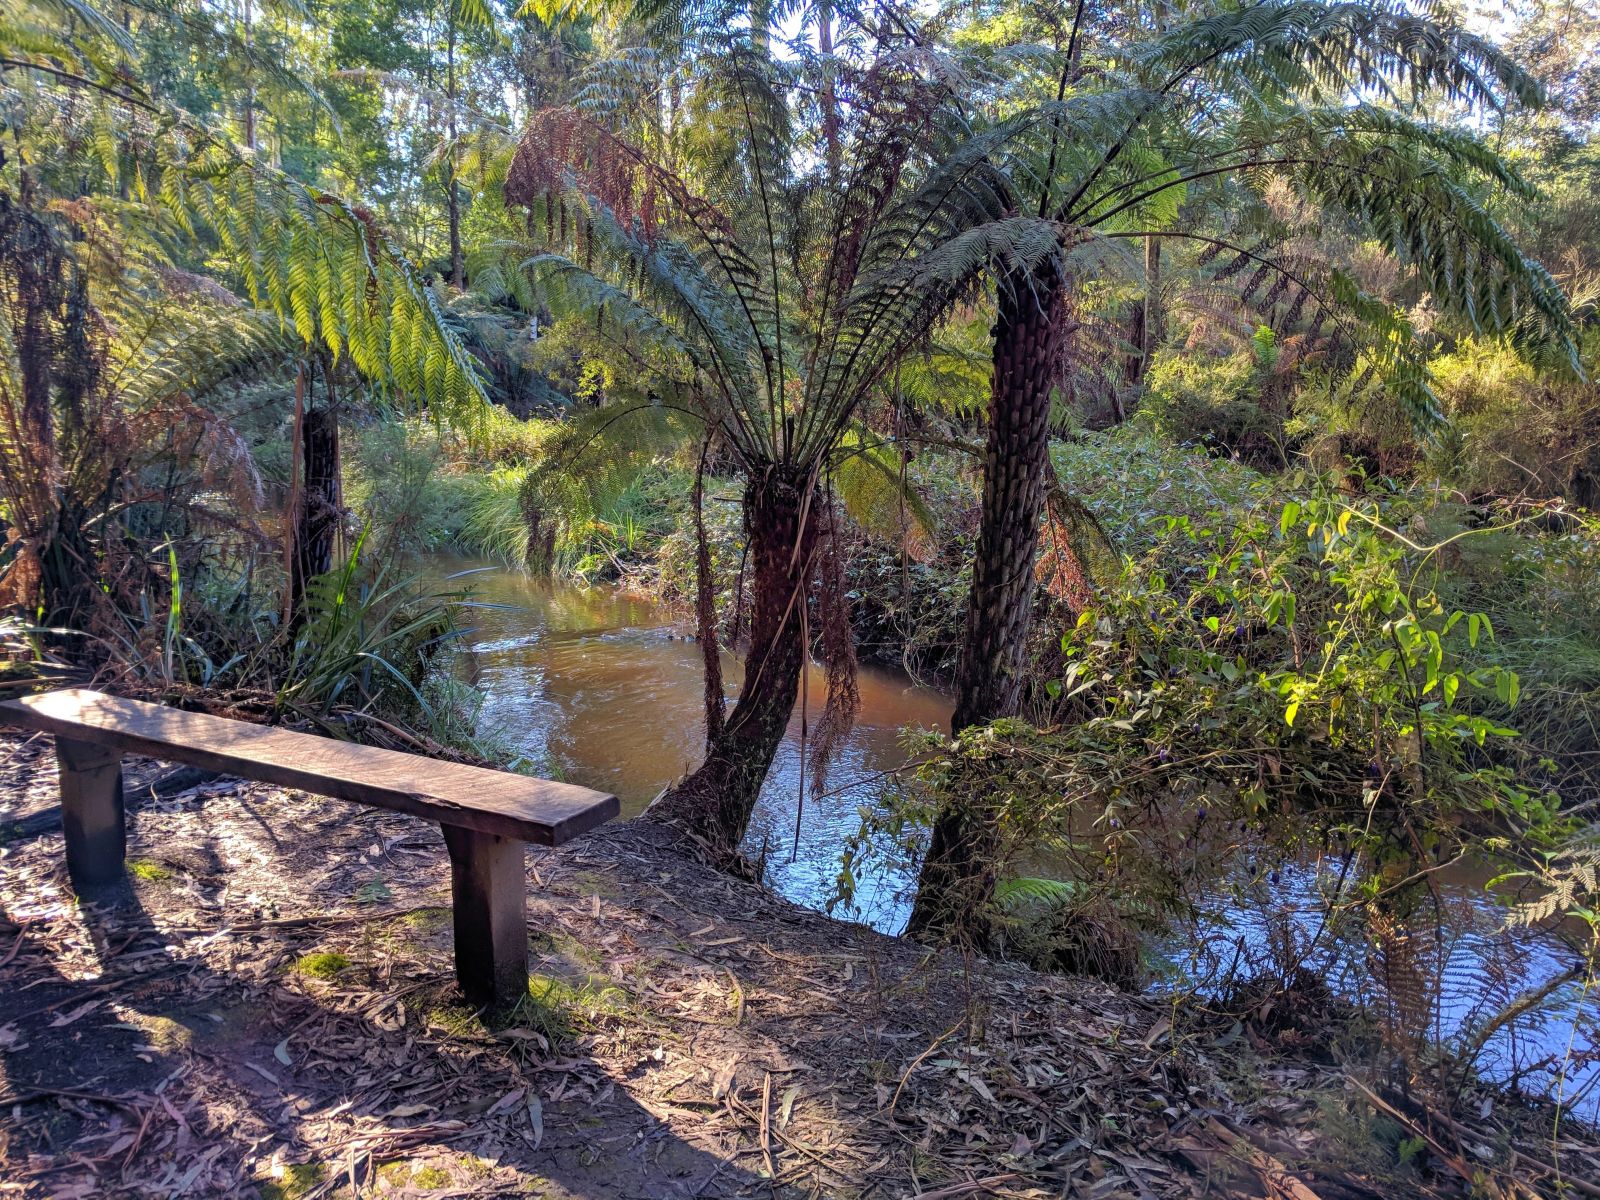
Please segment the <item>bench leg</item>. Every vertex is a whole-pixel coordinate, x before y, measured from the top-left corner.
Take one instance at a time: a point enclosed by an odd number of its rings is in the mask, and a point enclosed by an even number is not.
[[[461,989],[472,1005],[507,1008],[528,994],[528,960],[525,897],[524,847],[521,841],[446,824],[442,827],[451,862],[456,970]]]
[[[59,736],[56,742],[67,866],[74,889],[81,890],[113,884],[123,878],[126,841],[121,757],[118,751]]]

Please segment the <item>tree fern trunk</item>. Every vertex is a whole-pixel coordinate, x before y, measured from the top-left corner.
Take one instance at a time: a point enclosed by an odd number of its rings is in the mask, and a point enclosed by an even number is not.
[[[302,425],[302,484],[299,504],[295,517],[294,544],[291,560],[291,624],[297,626],[303,616],[306,588],[311,579],[332,569],[334,547],[343,511],[341,482],[339,429],[336,411],[330,404],[304,413]]]
[[[821,90],[822,130],[827,178],[829,185],[837,185],[842,173],[841,119],[834,75],[834,65],[831,61],[833,53],[832,5],[826,0],[816,6],[817,40],[819,54],[826,60],[826,79]]]
[[[649,816],[679,825],[705,841],[717,856],[732,856],[742,838],[762,786],[793,711],[805,657],[801,618],[810,591],[817,540],[818,502],[811,477],[770,466],[762,473],[753,475],[745,489],[745,519],[752,575],[750,638],[743,683],[737,703],[710,744],[703,765],[655,802]]]
[[[1040,517],[1045,497],[1051,392],[1066,326],[1061,313],[1062,284],[1053,262],[1031,274],[1018,272],[1002,284],[994,336],[989,423],[981,520],[951,731],[1015,712],[1019,703],[1032,606]],[[980,797],[955,797],[935,821],[908,932],[918,935],[950,935],[979,946],[989,938],[984,915],[994,887],[993,864],[998,832]]]

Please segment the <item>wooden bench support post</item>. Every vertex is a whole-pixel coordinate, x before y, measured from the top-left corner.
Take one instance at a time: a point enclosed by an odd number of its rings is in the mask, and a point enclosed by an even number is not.
[[[452,866],[454,941],[458,982],[469,1003],[505,1009],[525,997],[528,991],[528,963],[523,842],[444,823],[442,827]]]
[[[120,752],[90,743],[58,736],[56,742],[67,866],[72,885],[79,891],[115,883],[123,877],[126,837]]]

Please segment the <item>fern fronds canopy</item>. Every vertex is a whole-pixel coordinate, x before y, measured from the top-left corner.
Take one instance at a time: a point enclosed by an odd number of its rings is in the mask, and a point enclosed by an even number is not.
[[[1217,215],[1255,203],[1266,189],[1280,184],[1374,238],[1412,274],[1416,287],[1475,330],[1507,334],[1519,347],[1577,360],[1568,302],[1548,272],[1522,252],[1491,211],[1487,196],[1529,197],[1530,185],[1483,138],[1468,129],[1440,124],[1423,105],[1442,103],[1499,111],[1540,101],[1540,87],[1508,54],[1445,17],[1403,4],[1263,0],[1248,5],[1198,5],[1195,17],[1143,38],[1104,35],[1087,11],[1082,62],[1057,54],[1052,97],[1039,97],[1040,78],[1005,76],[987,97],[990,111],[1006,114],[981,130],[1023,208],[1051,216],[1066,232],[1063,248],[1154,236],[1190,242],[1206,256],[1223,255],[1217,282],[1233,276],[1246,294],[1260,288],[1334,323],[1364,351],[1359,360],[1381,371],[1397,404],[1421,427],[1438,421],[1424,352],[1400,313],[1360,291],[1341,263],[1311,259],[1267,242],[1237,242]]]
[[[223,259],[236,289],[294,333],[302,347],[349,359],[370,383],[445,420],[471,425],[487,400],[477,367],[451,326],[438,297],[368,211],[268,164],[139,82],[136,40],[88,0],[21,0],[0,23],[0,89],[23,113],[22,121],[46,140],[76,138],[97,149],[88,161],[103,174],[95,183],[108,195],[125,195],[140,219]]]
[[[580,108],[546,110],[529,122],[506,179],[505,199],[528,215],[531,247],[524,264],[559,310],[585,312],[664,366],[656,386],[697,411],[744,463],[820,464],[896,365],[920,349],[958,302],[973,295],[993,260],[1031,263],[1054,253],[1059,234],[1054,223],[1009,212],[1006,191],[980,145],[960,143],[942,126],[936,90],[911,74],[883,79],[880,103],[862,116],[848,150],[846,176],[834,190],[819,187],[789,152],[781,72],[776,79],[735,49],[722,60],[722,74],[704,83],[709,104],[740,129],[728,158],[687,177],[660,164],[643,145]]]

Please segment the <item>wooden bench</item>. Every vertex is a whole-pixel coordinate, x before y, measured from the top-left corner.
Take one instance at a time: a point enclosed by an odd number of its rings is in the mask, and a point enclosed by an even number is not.
[[[526,994],[528,981],[523,842],[557,846],[611,819],[619,812],[616,797],[572,785],[441,761],[117,697],[85,689],[67,689],[0,702],[0,723],[53,733],[59,765],[62,818],[69,876],[78,891],[117,882],[124,874],[125,829],[121,754],[134,753],[422,817],[440,823],[451,863],[457,978],[473,1004],[506,1006]]]

